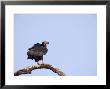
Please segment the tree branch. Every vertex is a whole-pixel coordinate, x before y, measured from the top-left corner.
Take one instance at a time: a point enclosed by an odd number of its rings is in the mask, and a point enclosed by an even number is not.
[[[51,65],[49,64],[35,64],[33,65],[19,70],[14,73],[14,76],[18,76],[22,74],[31,74],[32,70],[39,69],[45,69],[43,68],[48,69],[49,69],[55,73],[56,73],[60,76],[65,76],[65,74],[57,68],[55,68]]]

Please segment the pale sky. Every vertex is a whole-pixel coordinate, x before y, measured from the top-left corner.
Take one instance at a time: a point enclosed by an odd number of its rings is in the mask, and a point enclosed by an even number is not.
[[[97,49],[96,51],[97,43],[97,16],[96,14],[15,14],[14,17],[14,64],[14,72],[27,66],[29,66],[36,63],[34,62],[36,61],[29,59],[28,61],[27,58],[27,49],[31,47],[34,44],[40,42],[40,43],[45,40],[49,41],[48,49],[48,53],[44,56],[44,62],[48,64],[50,64],[64,72],[67,76],[96,76],[97,74]],[[40,69],[32,72],[32,74],[26,74],[25,76],[55,76],[58,75],[49,70],[45,69]]]

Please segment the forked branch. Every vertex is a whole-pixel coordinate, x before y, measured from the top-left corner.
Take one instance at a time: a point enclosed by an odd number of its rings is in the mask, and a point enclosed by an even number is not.
[[[65,74],[57,68],[54,68],[52,65],[48,64],[35,64],[33,65],[19,70],[14,73],[14,76],[18,76],[22,74],[31,74],[32,70],[39,69],[49,69],[55,73],[56,73],[60,76],[65,76]]]

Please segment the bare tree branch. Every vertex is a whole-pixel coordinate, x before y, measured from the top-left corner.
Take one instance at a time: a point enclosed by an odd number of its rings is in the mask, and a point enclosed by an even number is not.
[[[33,65],[19,70],[14,73],[14,76],[18,76],[22,74],[31,74],[32,70],[39,69],[45,69],[43,68],[48,69],[49,69],[55,73],[56,73],[60,76],[65,76],[65,74],[57,68],[55,68],[51,65],[49,64],[35,64]]]

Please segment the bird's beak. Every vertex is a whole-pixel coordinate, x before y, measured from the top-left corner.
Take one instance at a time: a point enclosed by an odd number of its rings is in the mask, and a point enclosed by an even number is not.
[[[49,42],[45,43],[48,44],[49,44]]]

